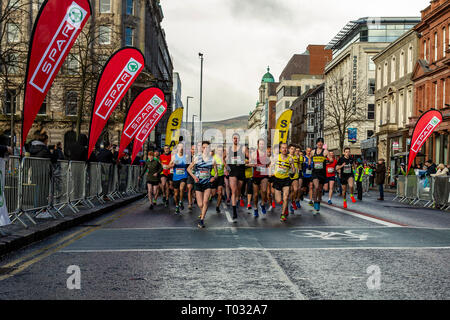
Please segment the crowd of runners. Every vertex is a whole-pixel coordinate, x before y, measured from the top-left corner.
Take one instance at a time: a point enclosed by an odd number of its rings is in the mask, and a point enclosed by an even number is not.
[[[179,143],[172,151],[166,146],[161,154],[157,151],[149,151],[142,178],[146,174],[150,209],[157,205],[157,199],[161,195],[163,206],[169,208],[169,199],[173,198],[175,206],[175,214],[181,214],[185,209],[184,203],[187,202],[187,208],[191,213],[195,204],[199,209],[198,228],[205,228],[204,222],[211,199],[216,198],[216,212],[220,214],[222,202],[231,207],[233,223],[238,221],[238,208],[247,206],[247,212],[257,218],[270,212],[274,213],[278,210],[276,204],[281,205],[280,220],[285,223],[289,215],[300,214],[303,200],[314,207],[313,214],[319,214],[322,197],[327,196],[327,203],[331,205],[337,176],[342,188],[343,207],[347,208],[347,195],[352,202],[356,202],[354,195],[355,182],[360,182],[364,172],[361,160],[352,158],[349,148],[345,148],[343,156],[336,160],[334,153],[324,149],[324,139],[318,138],[314,149],[308,148],[303,151],[296,145],[284,143],[268,147],[264,139],[258,140],[257,147],[252,149],[240,143],[240,135],[234,134],[230,145],[226,146],[219,144],[212,145],[207,140],[192,146],[189,153],[185,152],[183,143]],[[358,198],[362,199],[360,185],[358,191]]]

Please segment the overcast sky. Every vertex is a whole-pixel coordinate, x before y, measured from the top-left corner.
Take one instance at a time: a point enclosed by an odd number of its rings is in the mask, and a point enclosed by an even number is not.
[[[161,0],[164,16],[163,24],[174,66],[174,71],[179,72],[182,83],[182,98],[185,105],[187,95],[193,96],[189,103],[189,118],[194,113],[199,114],[200,66],[199,52],[204,53],[203,106],[203,121],[219,120],[247,114],[256,106],[259,85],[268,65],[276,81],[284,67],[293,54],[303,53],[308,44],[327,44],[344,26],[347,22],[361,17],[396,16],[420,16],[420,11],[429,5],[429,0],[248,0]]]

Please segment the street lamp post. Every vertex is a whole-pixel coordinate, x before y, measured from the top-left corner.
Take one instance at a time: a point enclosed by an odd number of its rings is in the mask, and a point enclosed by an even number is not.
[[[195,139],[194,138],[194,117],[198,117],[197,115],[193,114],[192,117],[192,125],[191,123],[192,131],[191,142],[193,143]]]
[[[199,53],[199,55],[201,62],[201,66],[200,83],[200,113],[199,111],[200,115],[199,118],[201,123],[202,121],[202,87],[203,69],[203,53]]]
[[[187,96],[186,105],[186,112],[185,129],[188,130],[188,126],[187,128],[188,125],[187,125],[189,117],[188,113],[189,109],[188,104],[189,106],[189,99],[193,99],[193,97],[189,96]]]

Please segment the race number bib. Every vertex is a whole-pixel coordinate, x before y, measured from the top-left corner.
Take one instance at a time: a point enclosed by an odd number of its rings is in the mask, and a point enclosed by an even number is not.
[[[199,173],[199,179],[209,179],[210,177],[210,171],[208,170],[200,170]]]
[[[284,175],[288,173],[288,168],[284,167],[282,167],[278,166],[277,168],[277,172],[282,175]]]
[[[346,174],[350,174],[352,171],[352,170],[350,165],[345,165],[344,168],[343,172]]]
[[[312,170],[310,169],[306,169],[305,174],[307,175],[311,175],[312,174]]]
[[[185,173],[185,169],[183,168],[176,168],[176,175],[184,175]]]
[[[267,169],[269,168],[263,167],[257,167],[257,171],[261,174],[259,175],[268,175],[269,170]]]
[[[241,163],[241,158],[239,156],[233,157],[235,156],[231,157],[231,162],[232,164],[236,164]]]
[[[319,170],[323,169],[323,162],[316,162],[318,163],[314,163],[314,169]]]
[[[328,167],[327,170],[328,174],[329,172],[330,174],[335,172],[335,168],[333,167]]]

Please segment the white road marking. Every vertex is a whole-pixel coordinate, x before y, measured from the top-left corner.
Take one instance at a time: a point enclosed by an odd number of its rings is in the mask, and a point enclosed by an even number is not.
[[[255,248],[247,247],[239,247],[237,248],[163,248],[141,249],[103,249],[81,250],[74,249],[60,250],[59,253],[104,253],[127,252],[149,252],[182,251],[278,251],[295,251],[318,250],[331,250],[329,251],[338,250],[449,250],[450,247],[332,247],[323,247],[315,248],[317,247],[294,248],[269,248],[253,247]]]

